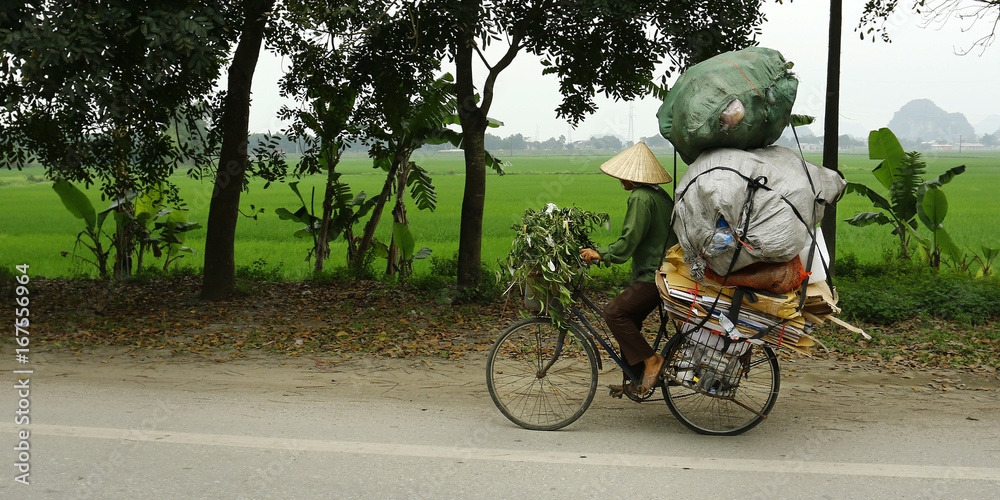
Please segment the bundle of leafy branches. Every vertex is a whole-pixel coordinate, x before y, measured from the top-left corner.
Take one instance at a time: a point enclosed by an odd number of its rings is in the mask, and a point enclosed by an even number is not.
[[[580,279],[584,269],[579,257],[581,249],[595,246],[588,236],[596,226],[608,223],[608,214],[591,212],[575,207],[560,209],[550,202],[544,211],[526,210],[520,225],[511,226],[516,232],[511,248],[500,273],[505,273],[529,297],[533,297],[539,304],[540,312],[549,314],[557,326],[563,323],[562,310],[573,304],[572,290],[573,283]]]

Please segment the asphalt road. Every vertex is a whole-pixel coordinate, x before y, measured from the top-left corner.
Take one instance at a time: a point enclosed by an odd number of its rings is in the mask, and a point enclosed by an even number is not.
[[[515,427],[496,410],[485,388],[483,360],[352,360],[263,356],[219,363],[197,358],[169,358],[147,353],[103,352],[99,354],[34,353],[30,364],[14,366],[12,348],[4,346],[0,365],[8,386],[0,394],[0,429],[7,468],[0,486],[0,498],[180,498],[653,498],[997,498],[1000,486],[1000,379],[956,373],[890,375],[843,363],[802,359],[783,364],[782,391],[769,419],[742,436],[723,438],[696,435],[674,420],[662,401],[641,404],[609,398],[603,389],[582,419],[558,432],[533,432]],[[29,377],[27,399],[15,387],[18,377]],[[28,399],[29,424],[15,420]],[[615,383],[618,373],[602,377],[602,383]],[[32,374],[12,374],[15,369],[31,369]]]

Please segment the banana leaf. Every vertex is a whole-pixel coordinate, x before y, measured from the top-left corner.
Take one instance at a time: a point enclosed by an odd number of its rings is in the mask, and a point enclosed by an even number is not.
[[[887,128],[882,128],[869,133],[869,158],[883,160],[873,172],[875,176],[886,189],[891,189],[893,182],[900,176],[899,165],[906,156],[905,152],[895,135]]]
[[[53,184],[53,189],[59,196],[66,209],[75,217],[79,219],[83,219],[86,223],[88,228],[95,229],[99,226],[97,214],[93,205],[84,193],[68,181],[58,181]]]

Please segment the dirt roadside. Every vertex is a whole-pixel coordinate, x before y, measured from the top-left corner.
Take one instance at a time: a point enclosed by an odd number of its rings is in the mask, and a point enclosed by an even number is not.
[[[218,362],[195,355],[177,355],[164,350],[139,351],[117,348],[98,348],[84,353],[52,348],[34,352],[31,363],[41,384],[46,378],[69,379],[85,385],[122,382],[152,384],[166,388],[195,384],[207,390],[220,389],[239,391],[288,391],[319,396],[330,390],[352,398],[405,398],[443,405],[478,405],[489,399],[485,385],[485,353],[472,354],[461,360],[419,357],[406,359],[365,356],[346,359],[339,355],[293,357],[260,352],[250,353],[238,360]],[[912,413],[930,409],[937,419],[943,414],[973,422],[1000,422],[1000,375],[987,376],[956,370],[890,373],[862,364],[829,359],[785,356],[781,363],[782,374],[780,404],[782,414],[856,421],[863,412],[865,420],[893,421],[913,418]],[[601,388],[594,404],[609,406],[630,405],[628,401],[610,399]],[[616,368],[602,373],[601,384],[614,383],[621,376]],[[2,356],[5,361],[12,357],[10,346],[4,346]]]
[[[497,334],[520,317],[515,305],[507,303],[455,306],[437,296],[389,289],[376,281],[348,286],[304,282],[259,284],[251,293],[229,301],[205,302],[196,298],[197,279],[185,278],[147,283],[123,283],[110,290],[100,282],[33,279],[31,361],[41,377],[69,377],[88,382],[156,379],[166,385],[194,382],[239,390],[254,390],[264,384],[304,391],[325,391],[334,386],[362,398],[397,393],[404,388],[415,397],[444,402],[481,401],[485,395],[485,357]],[[829,353],[808,357],[780,352],[782,373],[781,405],[799,405],[788,410],[793,414],[822,414],[825,407],[865,405],[865,412],[886,412],[885,418],[897,418],[899,413],[934,407],[972,419],[998,419],[1000,376],[995,370],[935,368],[902,360],[889,364]],[[0,369],[14,369],[14,343],[9,338],[0,343]],[[618,382],[621,376],[613,370],[602,376],[601,384]]]

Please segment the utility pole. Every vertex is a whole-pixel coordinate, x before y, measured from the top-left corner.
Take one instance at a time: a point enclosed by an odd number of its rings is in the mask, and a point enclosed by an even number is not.
[[[824,133],[823,160],[824,167],[839,172],[839,108],[842,14],[842,0],[831,0],[830,7],[829,40],[827,80]],[[822,225],[822,229],[828,252],[830,257],[828,279],[832,279],[835,273],[837,212],[836,201],[825,210]]]
[[[633,138],[634,134],[633,118],[634,120],[634,113],[633,111],[634,107],[633,103],[629,103],[628,125],[627,138],[627,142],[631,145],[635,143]]]

